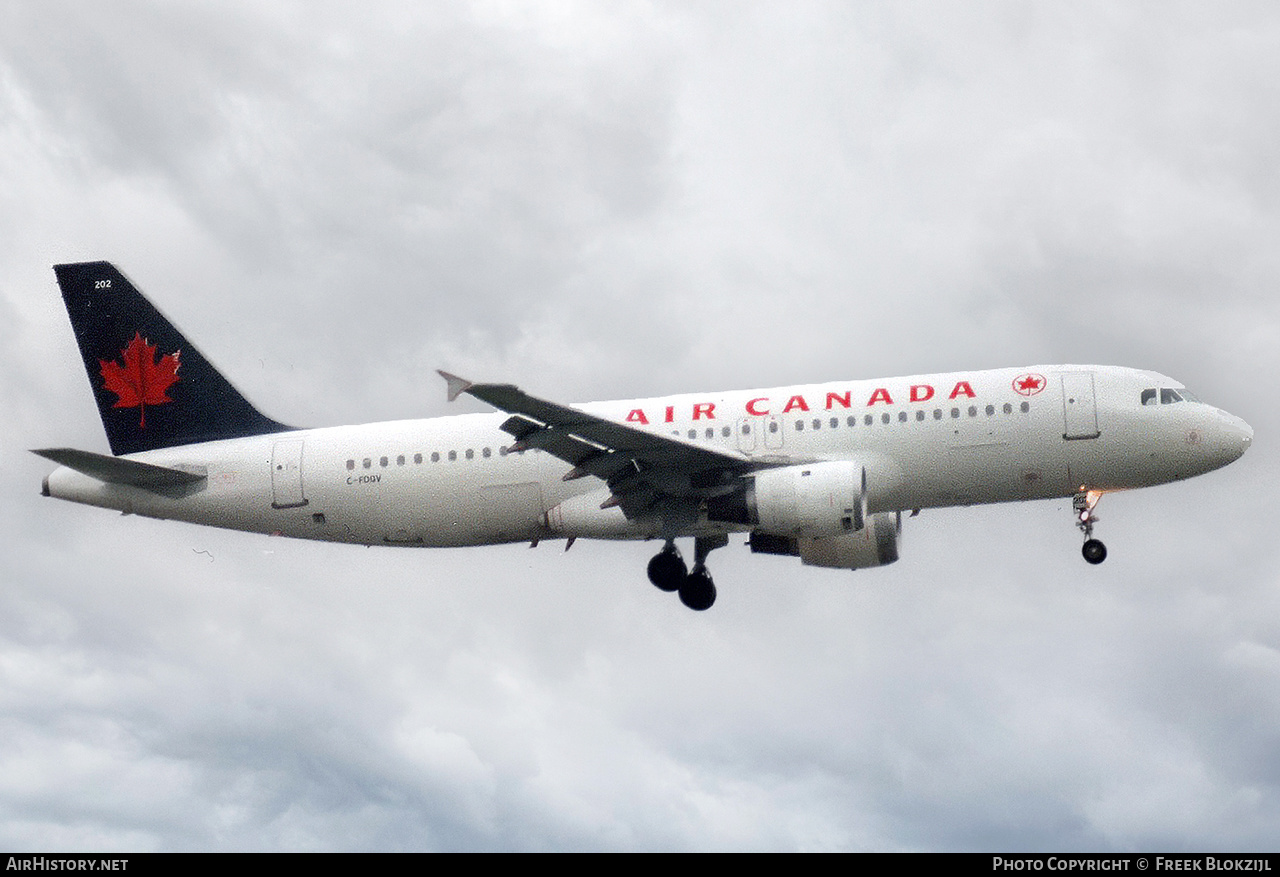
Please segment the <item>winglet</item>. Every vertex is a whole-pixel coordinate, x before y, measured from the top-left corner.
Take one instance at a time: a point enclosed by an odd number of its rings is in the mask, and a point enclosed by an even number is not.
[[[457,397],[471,388],[473,383],[465,379],[442,370],[437,370],[437,373],[447,381],[447,394],[449,402],[455,401]]]

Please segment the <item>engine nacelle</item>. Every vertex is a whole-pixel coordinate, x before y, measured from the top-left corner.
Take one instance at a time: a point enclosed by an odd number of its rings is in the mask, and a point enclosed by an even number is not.
[[[830,536],[804,536],[788,537],[756,532],[751,535],[749,545],[753,552],[797,556],[806,565],[834,568],[856,569],[886,565],[899,559],[901,512],[883,512],[869,515],[862,530]]]
[[[830,461],[762,470],[754,474],[754,489],[748,493],[747,502],[752,513],[752,522],[762,532],[785,536],[831,537],[863,530],[866,517],[866,476],[864,466],[851,461]]]
[[[891,564],[899,559],[901,512],[883,512],[870,515],[866,521],[866,526],[860,531],[833,536],[817,537],[801,536],[797,538],[799,555],[803,564],[823,567],[856,569]]]

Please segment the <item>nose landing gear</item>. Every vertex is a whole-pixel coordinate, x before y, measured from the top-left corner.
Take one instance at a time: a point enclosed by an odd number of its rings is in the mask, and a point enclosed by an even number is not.
[[[1101,496],[1101,491],[1087,491],[1078,493],[1073,497],[1073,507],[1075,511],[1077,520],[1077,526],[1085,536],[1085,541],[1082,547],[1082,555],[1087,562],[1094,565],[1102,563],[1107,558],[1107,550],[1105,544],[1092,536],[1094,523],[1099,519],[1094,515],[1093,510]]]
[[[648,577],[655,586],[664,591],[678,592],[682,604],[696,611],[704,611],[712,606],[716,599],[716,589],[705,564],[706,557],[711,551],[729,543],[726,535],[695,538],[695,562],[693,570],[689,572],[673,540],[668,540],[664,548],[649,561],[648,568]]]

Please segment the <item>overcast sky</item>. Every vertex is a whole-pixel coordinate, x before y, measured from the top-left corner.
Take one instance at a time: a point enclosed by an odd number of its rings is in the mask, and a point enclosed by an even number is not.
[[[1280,844],[1280,551],[1275,528],[1280,347],[1280,11],[1273,2],[899,3],[90,3],[11,0],[0,5],[0,427],[6,461],[0,479],[0,848],[42,850],[723,850],[1276,850]],[[112,259],[271,417],[320,426],[485,409],[473,400],[446,405],[437,366],[574,401],[1053,362],[1095,362],[1157,369],[1254,425],[1255,446],[1234,466],[1188,482],[1103,499],[1098,530],[1112,555],[1097,569],[1083,563],[1068,501],[928,512],[906,522],[900,563],[859,573],[815,569],[733,545],[711,556],[720,598],[713,611],[692,614],[644,578],[653,544],[599,543],[417,551],[306,543],[130,518],[37,496],[49,465],[26,448],[108,449],[50,269],[55,262]]]

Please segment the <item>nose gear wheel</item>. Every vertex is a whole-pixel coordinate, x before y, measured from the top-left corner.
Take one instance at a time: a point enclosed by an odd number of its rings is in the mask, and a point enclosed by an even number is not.
[[[1073,507],[1076,517],[1076,524],[1083,534],[1086,540],[1082,547],[1082,555],[1087,562],[1093,565],[1101,564],[1107,558],[1107,549],[1103,542],[1093,537],[1093,527],[1098,518],[1094,515],[1093,510],[1101,496],[1101,491],[1078,492],[1073,499]]]

